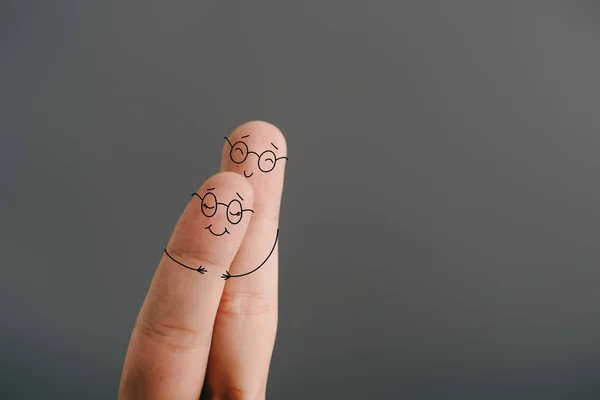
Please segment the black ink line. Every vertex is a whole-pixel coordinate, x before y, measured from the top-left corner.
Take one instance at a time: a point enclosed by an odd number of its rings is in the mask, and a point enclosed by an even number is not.
[[[216,195],[211,192],[206,194],[203,199],[198,193],[192,193],[191,196],[197,196],[202,201],[201,208],[202,214],[209,218],[211,218],[216,214],[217,210],[216,210],[210,215],[204,212],[204,207],[211,210],[215,208],[219,205],[225,206],[227,209],[226,214],[236,215],[236,213],[232,213],[229,211],[232,203],[236,202],[240,204],[240,209],[242,213],[248,211],[254,213],[253,209],[243,209],[241,203],[236,199],[232,199],[229,204],[222,203],[217,201]],[[211,207],[204,203],[204,199],[210,194],[215,200],[215,206]],[[209,228],[212,224],[204,229],[208,229],[213,235],[218,236],[222,236],[224,233],[220,234],[216,234],[209,229]],[[228,221],[235,225],[242,221],[240,216],[240,221],[234,222],[227,216]],[[240,199],[244,200],[240,194],[236,192]],[[230,234],[225,227],[225,233]]]
[[[241,195],[237,192],[236,193],[241,200],[244,201],[244,200]]]
[[[265,260],[256,268],[253,270],[243,274],[235,275],[231,275],[228,270],[223,274],[220,276],[225,280],[226,280],[230,278],[236,278],[245,276],[250,274],[256,271],[264,265],[268,260],[272,254],[276,246],[278,239],[279,232],[279,228],[278,227],[276,234],[276,236],[274,244],[269,254]]]
[[[249,154],[255,154],[258,158],[258,167],[261,172],[266,173],[271,172],[276,166],[276,162],[281,159],[289,159],[285,156],[281,157],[277,157],[275,153],[270,150],[266,150],[259,154],[254,151],[250,151],[247,144],[241,140],[236,142],[232,144],[227,137],[224,137],[231,147],[230,152],[230,159],[236,164],[240,164],[244,163],[247,159]],[[272,166],[267,169],[263,169],[261,161],[264,157],[264,161],[272,161]],[[234,150],[240,150],[243,158],[240,161],[235,159],[233,153]],[[253,172],[248,175],[244,169],[243,173],[246,178],[249,178],[255,173]],[[246,149],[245,153],[241,148],[237,147],[239,145],[243,145]],[[279,148],[271,142],[271,144],[275,149],[279,150]],[[273,155],[274,161],[272,158],[268,158],[269,153]],[[244,136],[243,138],[248,136]]]
[[[250,136],[251,135],[246,135],[244,136],[240,137],[242,138],[246,138]]]
[[[205,229],[208,229],[210,233],[214,235],[215,236],[220,237],[218,236],[223,236],[225,233],[230,234],[230,233],[227,229],[227,227],[225,227],[225,229],[222,233],[218,234],[214,233],[211,228],[212,226],[212,224],[208,225],[210,226],[205,227]]]
[[[216,188],[207,188],[209,189],[205,189],[208,191],[214,190]]]
[[[200,267],[196,269],[188,266],[174,259],[167,251],[165,247],[164,251],[167,256],[176,263],[186,268],[197,272],[201,274],[203,274],[208,271],[200,265]]]

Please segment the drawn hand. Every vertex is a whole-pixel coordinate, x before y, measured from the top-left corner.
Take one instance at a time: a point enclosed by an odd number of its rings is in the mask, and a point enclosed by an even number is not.
[[[279,213],[287,157],[285,139],[277,128],[267,123],[254,121],[238,127],[224,144],[220,173],[210,177],[191,198],[175,227],[161,259],[133,329],[123,369],[119,391],[119,399],[213,399],[232,398],[265,399],[267,380],[277,327],[278,256],[277,241]],[[231,143],[237,145],[241,151],[232,151]]]
[[[231,276],[229,272],[227,271],[221,275],[221,279],[222,278],[226,280],[230,278],[231,278]]]

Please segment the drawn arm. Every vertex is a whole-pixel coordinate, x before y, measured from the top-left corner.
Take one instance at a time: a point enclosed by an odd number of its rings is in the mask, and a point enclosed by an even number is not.
[[[223,274],[220,277],[226,280],[232,278],[236,278],[245,276],[251,274],[261,268],[268,260],[274,251],[278,240],[279,231],[278,227],[276,234],[276,236],[275,241],[271,250],[266,258],[259,266],[252,270],[246,273],[237,275],[231,275],[228,270]]]
[[[170,255],[166,249],[164,249],[164,253],[172,260],[176,263],[183,267],[200,273],[200,274],[204,274],[207,270],[200,265],[200,267],[196,268],[190,267],[178,261]]]

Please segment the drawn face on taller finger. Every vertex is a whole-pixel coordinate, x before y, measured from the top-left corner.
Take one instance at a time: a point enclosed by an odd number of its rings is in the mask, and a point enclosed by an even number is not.
[[[287,148],[285,138],[279,129],[270,123],[259,121],[253,121],[244,124],[235,129],[225,140],[222,156],[221,171],[232,171],[244,176],[253,185],[255,198],[255,212],[260,214],[269,213],[278,213],[283,181],[285,166],[287,162]]]

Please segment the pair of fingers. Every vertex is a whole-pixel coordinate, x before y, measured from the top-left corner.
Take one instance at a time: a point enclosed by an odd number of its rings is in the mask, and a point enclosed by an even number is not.
[[[202,391],[212,398],[264,398],[268,373],[277,328],[278,274],[278,255],[277,251],[278,223],[286,160],[286,142],[280,131],[271,124],[254,121],[240,126],[225,139],[222,153],[221,172],[208,178],[192,197],[176,225],[158,266],[133,330],[124,365],[120,388],[120,398],[198,399]]]

